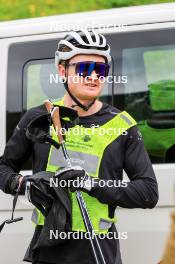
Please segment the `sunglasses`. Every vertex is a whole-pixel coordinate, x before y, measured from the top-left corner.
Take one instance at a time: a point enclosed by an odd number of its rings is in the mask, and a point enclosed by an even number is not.
[[[101,62],[85,61],[84,62],[80,62],[67,64],[69,66],[75,66],[75,70],[76,74],[77,74],[85,78],[85,77],[90,76],[93,71],[95,71],[99,78],[100,77],[104,77],[108,76],[110,66],[109,65],[109,64]]]

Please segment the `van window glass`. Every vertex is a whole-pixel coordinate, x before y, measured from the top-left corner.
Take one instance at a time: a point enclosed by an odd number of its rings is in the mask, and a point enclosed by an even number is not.
[[[175,45],[165,45],[163,46],[142,47],[127,49],[123,49],[123,74],[127,76],[128,80],[125,86],[125,109],[129,111],[138,121],[138,126],[143,136],[145,145],[148,152],[154,162],[175,162],[175,155],[172,154],[175,150],[175,74],[174,76],[175,68]]]

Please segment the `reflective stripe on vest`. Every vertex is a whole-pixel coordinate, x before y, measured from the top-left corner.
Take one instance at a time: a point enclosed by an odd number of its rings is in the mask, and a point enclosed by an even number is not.
[[[73,166],[78,165],[85,169],[88,174],[94,177],[98,177],[98,174],[102,158],[105,150],[110,143],[111,143],[121,135],[126,132],[126,130],[135,125],[136,121],[125,111],[117,114],[110,120],[102,126],[96,127],[87,128],[77,125],[69,129],[66,133],[66,147],[68,151]],[[84,192],[82,192],[89,214],[93,224],[94,229],[96,233],[107,233],[108,230],[112,222],[115,222],[115,219],[109,217],[108,209],[108,205],[100,202],[99,200],[91,196]],[[86,231],[79,207],[76,197],[76,193],[70,193],[72,205],[72,231]],[[61,148],[58,150],[51,146],[46,170],[54,172],[61,167],[65,167],[66,163],[63,156]],[[40,213],[40,219],[38,219],[38,223],[44,223],[44,217]],[[53,133],[52,138],[58,142],[56,133]],[[58,101],[57,104],[61,106],[63,102]]]

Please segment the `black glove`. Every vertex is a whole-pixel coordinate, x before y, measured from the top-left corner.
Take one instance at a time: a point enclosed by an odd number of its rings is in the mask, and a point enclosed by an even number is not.
[[[30,176],[28,176],[27,179],[25,194],[28,200],[40,210],[44,216],[48,216],[47,215],[52,205],[54,199],[52,187],[51,189],[50,184],[50,179],[55,176],[55,173],[52,172],[42,171]]]
[[[55,173],[55,177],[59,179],[59,183],[61,187],[67,187],[69,188],[71,192],[73,192],[77,190],[81,190],[86,192],[90,192],[92,188],[96,183],[96,179],[98,182],[98,179],[93,177],[89,176],[84,169],[79,166],[74,166],[70,167],[61,169]]]

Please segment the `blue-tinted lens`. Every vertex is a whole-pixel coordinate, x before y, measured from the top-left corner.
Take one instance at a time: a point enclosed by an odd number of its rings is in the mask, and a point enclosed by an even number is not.
[[[80,74],[78,75],[85,77],[90,76],[93,70],[95,70],[96,74],[100,77],[101,76],[106,77],[108,75],[109,69],[109,65],[105,63],[99,62],[78,62],[76,65],[76,74]]]
[[[76,65],[76,73],[80,75],[80,76],[87,77],[85,76],[90,76],[92,72],[93,71],[95,66],[95,62],[78,62]]]
[[[105,63],[103,63],[97,62],[95,68],[96,74],[97,74],[102,77],[106,77],[108,75],[109,69],[109,65]]]

